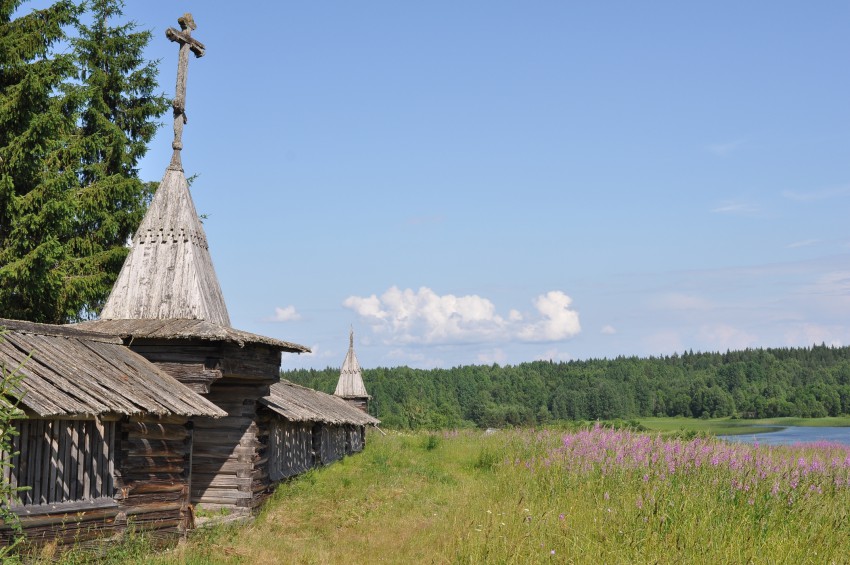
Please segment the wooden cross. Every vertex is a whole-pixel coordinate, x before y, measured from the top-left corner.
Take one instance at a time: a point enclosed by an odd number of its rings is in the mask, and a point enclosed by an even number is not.
[[[177,20],[182,30],[171,28],[166,29],[166,37],[170,40],[180,44],[178,64],[177,82],[175,96],[173,102],[174,128],[173,153],[169,169],[182,170],[182,164],[179,152],[183,149],[182,138],[183,125],[188,122],[185,110],[186,90],[186,80],[188,68],[189,53],[190,49],[198,59],[205,54],[205,47],[202,43],[191,37],[191,31],[197,27],[190,13],[186,13]]]

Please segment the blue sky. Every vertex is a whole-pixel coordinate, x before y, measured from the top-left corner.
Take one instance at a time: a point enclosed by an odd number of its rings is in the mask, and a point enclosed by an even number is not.
[[[193,189],[234,327],[308,345],[314,354],[284,357],[284,368],[338,366],[344,358],[350,325],[355,328],[359,361],[366,367],[406,365],[421,367],[662,354],[744,348],[850,344],[850,107],[849,2],[359,2],[214,2],[130,1],[125,15],[155,32],[148,57],[161,60],[161,88],[173,96],[177,49],[163,34],[183,11],[193,12],[207,56],[190,62],[183,160],[187,174],[200,174]],[[163,126],[140,170],[144,180],[159,180],[170,158],[171,129]]]

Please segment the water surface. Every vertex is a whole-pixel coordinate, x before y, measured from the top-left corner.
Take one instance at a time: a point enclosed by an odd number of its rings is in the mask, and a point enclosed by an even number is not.
[[[813,427],[791,426],[783,427],[775,426],[763,426],[767,429],[773,430],[756,434],[722,435],[717,437],[728,441],[735,442],[758,443],[764,445],[786,445],[798,443],[809,443],[824,441],[839,443],[850,446],[850,427]]]

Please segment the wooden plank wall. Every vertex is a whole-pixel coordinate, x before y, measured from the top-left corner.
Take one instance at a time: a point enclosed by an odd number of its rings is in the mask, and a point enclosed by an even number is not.
[[[50,420],[32,419],[18,421],[14,424],[18,434],[14,439],[13,451],[18,454],[12,459],[13,468],[4,468],[4,479],[14,486],[30,486],[30,490],[19,492],[20,503],[27,506],[42,505],[114,496],[112,447],[115,439],[116,422],[104,422],[92,420]]]
[[[122,527],[118,520],[118,507],[114,500],[115,484],[113,479],[115,455],[114,451],[117,423],[113,421],[28,419],[14,423],[19,435],[15,437],[13,451],[18,453],[12,459],[13,468],[4,468],[5,479],[15,486],[30,486],[30,490],[19,492],[20,504],[13,504],[12,508],[18,513],[29,543],[37,545],[54,540],[60,544],[81,542],[111,534]],[[0,525],[0,545],[9,543],[13,534],[11,528]]]
[[[272,481],[278,481],[305,472],[314,466],[314,457],[312,447],[312,427],[311,423],[291,422],[278,417],[271,417],[269,425],[270,431],[268,439],[268,454],[269,476]]]
[[[319,451],[321,464],[326,465],[340,459],[346,455],[346,431],[344,426],[325,424],[319,425],[319,432],[321,436]]]
[[[125,531],[128,523],[138,530],[144,529],[156,537],[170,537],[190,526],[190,513],[188,509],[188,461],[192,438],[186,426],[187,419],[178,417],[168,419],[151,417],[102,422],[93,420],[28,420],[20,422],[15,448],[21,453],[13,459],[17,472],[8,472],[8,478],[33,487],[28,493],[22,493],[22,505],[16,507],[29,544],[38,545],[54,540],[60,544],[81,544]],[[12,534],[10,528],[0,528],[0,544],[8,543]]]
[[[347,440],[347,452],[350,454],[359,452],[363,450],[365,441],[365,426],[348,425],[346,426]]]

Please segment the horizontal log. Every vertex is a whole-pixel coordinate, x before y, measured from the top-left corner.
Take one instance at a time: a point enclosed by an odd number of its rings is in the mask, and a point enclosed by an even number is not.
[[[135,453],[125,453],[121,465],[122,468],[134,467],[149,464],[185,464],[187,460],[186,456],[175,454],[163,456],[152,456],[133,452]]]
[[[178,342],[171,340],[146,340],[142,342],[135,338],[130,348],[150,360],[167,360],[191,362],[203,362],[210,357],[222,357],[222,348],[220,343],[212,342],[203,342],[187,343],[183,341]]]
[[[208,474],[229,473],[235,474],[242,470],[255,468],[251,462],[239,461],[237,459],[205,458],[200,461],[196,458],[193,462],[193,473],[204,473]]]
[[[186,507],[183,501],[179,501],[177,502],[168,502],[152,503],[134,506],[126,508],[126,513],[129,521],[130,517],[134,517],[134,520],[138,520],[140,515],[148,514],[151,515],[156,513],[179,512]],[[153,520],[153,515],[148,517]]]
[[[257,449],[251,446],[230,446],[196,445],[193,451],[195,457],[215,457],[219,456],[234,457],[246,456],[251,457],[256,453]]]
[[[134,494],[128,497],[122,501],[122,508],[126,508],[130,506],[138,506],[148,504],[152,504],[178,502],[182,502],[187,488],[182,488],[178,491]]]
[[[123,474],[122,479],[122,484],[125,488],[136,482],[152,482],[169,484],[167,483],[185,483],[187,479],[182,473],[156,473],[134,472],[128,472]]]
[[[223,428],[218,430],[207,430],[199,431],[194,437],[194,447],[204,446],[208,445],[235,444],[246,440],[252,442],[256,441],[256,429],[246,428],[248,429],[231,429]]]
[[[188,437],[189,433],[188,429],[183,425],[177,424],[167,424],[152,422],[129,422],[122,425],[122,432],[128,433],[128,439],[171,440],[184,440]]]
[[[189,419],[185,416],[170,415],[168,416],[154,416],[146,414],[140,415],[130,416],[129,421],[132,422],[141,422],[165,424],[185,424]]]
[[[177,480],[156,478],[154,479],[146,479],[127,481],[124,486],[130,496],[146,494],[152,494],[182,491],[186,486],[186,479]]]
[[[198,503],[212,502],[219,503],[228,503],[228,501],[232,501],[252,498],[252,492],[244,492],[233,489],[200,489],[196,490],[193,486],[193,490],[192,503]]]
[[[216,420],[201,418],[194,420],[194,426],[197,434],[201,433],[200,430],[230,428],[236,429],[241,428],[245,428],[251,425],[255,421],[251,418],[239,416],[227,416]]]
[[[251,477],[245,478],[240,478],[233,475],[211,475],[193,474],[192,483],[193,491],[196,487],[215,488],[221,488],[248,487],[253,483]]]
[[[187,442],[183,441],[154,440],[144,439],[128,439],[121,442],[121,450],[128,456],[142,456],[163,457],[188,455],[189,447]]]
[[[123,476],[132,475],[137,475],[141,473],[152,475],[162,474],[173,475],[181,475],[186,472],[187,466],[182,462],[179,464],[164,463],[158,464],[151,462],[130,466],[125,464]]]

